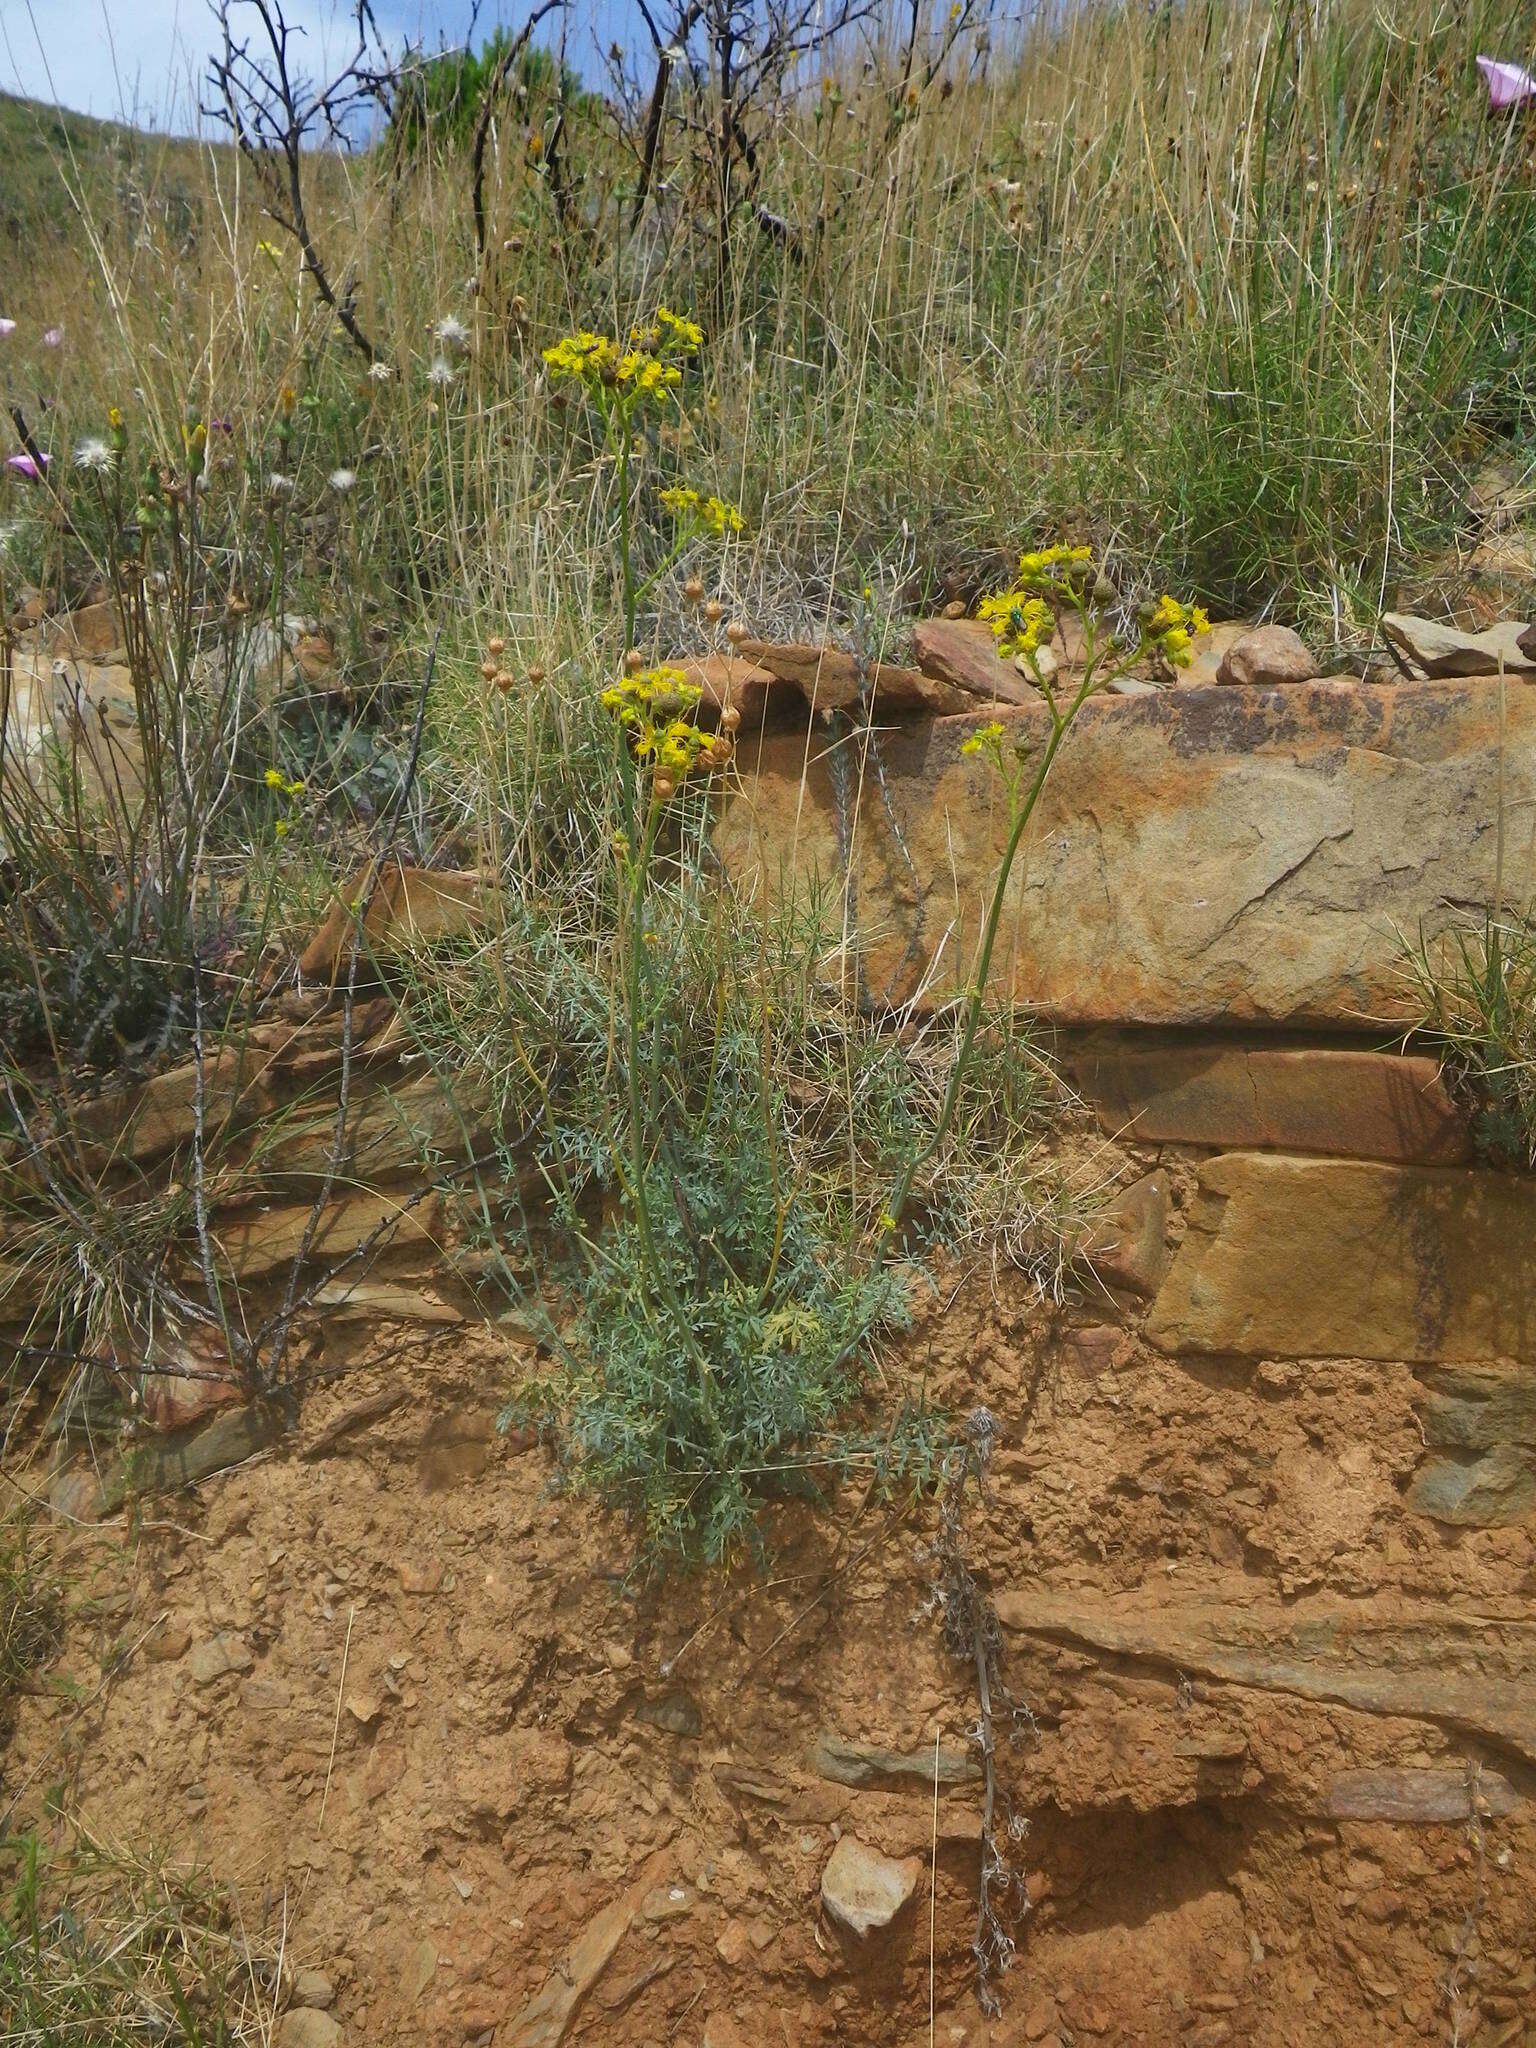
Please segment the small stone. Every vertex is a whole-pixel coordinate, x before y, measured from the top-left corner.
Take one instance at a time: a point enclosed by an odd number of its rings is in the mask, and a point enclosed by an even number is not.
[[[828,1918],[841,1931],[861,1943],[871,1934],[887,1928],[912,1898],[923,1867],[916,1856],[895,1860],[846,1833],[838,1842],[824,1870],[821,1882],[821,1901]]]
[[[406,2003],[412,2005],[419,2001],[436,1972],[439,1953],[431,1939],[425,1937],[413,1947],[407,1958],[401,1974],[401,1991]]]
[[[305,1968],[297,1971],[294,1979],[293,2000],[295,2006],[320,2011],[328,2010],[334,2002],[335,1990],[331,1980],[323,1971],[313,1968]]]
[[[1447,624],[1410,615],[1387,613],[1380,620],[1383,635],[1412,672],[1435,678],[1496,675],[1502,662],[1507,674],[1527,673],[1536,667],[1536,656],[1524,646],[1525,625],[1504,622],[1481,633],[1468,633]]]
[[[371,1726],[378,1718],[382,1709],[382,1702],[376,1694],[360,1691],[348,1695],[345,1702],[347,1713],[362,1727]]]
[[[1288,627],[1265,625],[1243,634],[1229,647],[1218,666],[1216,680],[1221,685],[1271,687],[1299,684],[1315,678],[1319,672],[1315,659],[1300,637]]]
[[[199,1686],[209,1686],[227,1674],[248,1672],[252,1668],[254,1660],[251,1652],[239,1636],[224,1631],[199,1644],[191,1652],[189,1669],[194,1682]]]
[[[716,1952],[728,1968],[737,1969],[749,1954],[750,1938],[746,1929],[740,1921],[729,1922],[716,1943]]]
[[[632,1652],[625,1646],[617,1642],[610,1641],[603,1644],[603,1654],[610,1669],[615,1672],[621,1672],[630,1668],[634,1661]]]
[[[686,1692],[679,1691],[664,1695],[658,1699],[641,1701],[633,1710],[633,1718],[670,1734],[692,1738],[698,1737],[702,1729],[702,1714],[697,1702]]]
[[[169,1623],[149,1638],[144,1647],[144,1652],[148,1661],[156,1663],[169,1663],[179,1661],[187,1652],[191,1644],[190,1631],[184,1627]]]
[[[309,2007],[293,2007],[280,2018],[274,2037],[274,2048],[340,2048],[344,2038],[342,2028],[326,2011]]]
[[[706,2019],[701,2041],[701,2048],[748,2048],[747,2037],[735,2019],[728,2014],[716,2012]]]
[[[399,1579],[402,1591],[409,1595],[433,1595],[442,1587],[444,1572],[442,1562],[434,1557],[423,1561],[407,1560],[399,1566]]]
[[[1146,1297],[1156,1292],[1167,1266],[1167,1234],[1172,1195],[1167,1174],[1159,1169],[1140,1178],[1118,1196],[1090,1230],[1086,1252],[1094,1273],[1109,1285],[1122,1287]]]

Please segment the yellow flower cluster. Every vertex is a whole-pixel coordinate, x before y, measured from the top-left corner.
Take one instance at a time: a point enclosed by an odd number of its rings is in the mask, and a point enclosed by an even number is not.
[[[602,693],[601,702],[629,733],[637,757],[654,765],[656,795],[664,800],[674,793],[677,783],[699,766],[723,766],[732,757],[732,741],[724,734],[710,736],[685,716],[702,697],[701,685],[689,681],[682,668],[663,666],[626,675]]]
[[[269,767],[265,772],[264,780],[266,788],[289,799],[295,799],[302,794],[305,786],[302,780],[288,780],[276,767]]]
[[[1199,605],[1187,605],[1165,593],[1146,615],[1143,628],[1145,637],[1175,667],[1187,666],[1192,658],[1192,644],[1195,637],[1209,630],[1209,617]]]
[[[543,358],[552,379],[572,379],[594,391],[600,387],[655,400],[680,385],[683,373],[677,363],[665,358],[693,353],[703,342],[702,328],[665,307],[658,307],[652,326],[631,328],[628,348],[612,337],[581,329],[542,350]]]
[[[999,721],[993,721],[973,732],[963,743],[961,750],[963,755],[974,756],[983,752],[989,752],[999,747],[1004,731],[1004,725]]]
[[[689,518],[719,539],[727,533],[741,533],[745,523],[741,513],[736,507],[713,495],[702,496],[696,489],[680,486],[664,489],[660,494],[660,503],[679,518]]]
[[[1092,550],[1087,546],[1057,546],[1025,553],[1020,556],[1018,583],[1026,589],[1057,589],[1063,582],[1076,582],[1092,560]]]
[[[1049,640],[1054,629],[1054,616],[1048,603],[1042,598],[1031,593],[1022,581],[1018,587],[983,598],[978,608],[978,617],[989,624],[1003,658],[1022,656],[1032,661],[1041,646]]]
[[[665,331],[672,347],[692,352],[700,348],[704,338],[702,329],[697,323],[678,315],[664,305],[657,305],[656,318],[659,327]]]

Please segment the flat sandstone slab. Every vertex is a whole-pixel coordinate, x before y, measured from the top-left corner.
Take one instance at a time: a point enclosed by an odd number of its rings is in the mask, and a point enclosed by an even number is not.
[[[1075,1083],[1093,1105],[1105,1130],[1143,1142],[1303,1152],[1421,1164],[1464,1164],[1473,1153],[1467,1121],[1450,1097],[1436,1060],[1421,1055],[1403,1056],[1367,1049],[1295,1048],[1207,1041],[1141,1045],[1106,1033],[1084,1045],[1068,1047],[1063,1056]]]
[[[1502,785],[1505,899],[1524,900],[1533,883],[1531,846],[1536,807],[1536,694],[1509,684],[1502,733],[1497,679],[1390,684],[1333,680],[1281,688],[1199,687],[1091,702],[1066,740],[1014,870],[992,974],[993,990],[1065,1023],[1403,1023],[1417,1012],[1403,938],[1434,937],[1494,897]],[[1007,825],[1007,801],[995,768],[961,748],[982,718],[954,717],[871,735],[833,723],[742,748],[742,786],[723,801],[716,845],[736,881],[770,899],[818,900],[870,1000],[941,999],[965,987]],[[994,709],[1012,734],[1044,741],[1043,706]]]
[[[1205,1163],[1183,1243],[1147,1317],[1146,1336],[1165,1351],[1295,1358],[1339,1356],[1391,1361],[1536,1361],[1536,1265],[1529,1252],[1536,1219],[1536,1179],[1478,1169],[1438,1169],[1253,1153],[1230,1153]]]

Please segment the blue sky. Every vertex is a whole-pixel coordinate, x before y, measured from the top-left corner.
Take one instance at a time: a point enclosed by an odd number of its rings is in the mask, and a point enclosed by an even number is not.
[[[216,37],[207,0],[0,0],[0,88],[101,116],[120,116],[147,124],[184,130],[194,123],[198,81]],[[471,15],[470,0],[375,0],[380,28],[393,43],[461,39]],[[629,13],[628,0],[585,0],[572,11],[568,51],[577,69],[591,76],[595,70],[595,37],[610,43],[618,30],[622,40]],[[304,28],[313,54],[310,67],[318,72],[327,52],[338,53],[348,45],[348,9],[342,0],[283,0],[289,23]],[[487,35],[499,19],[516,28],[527,10],[522,5],[485,0],[478,31]]]

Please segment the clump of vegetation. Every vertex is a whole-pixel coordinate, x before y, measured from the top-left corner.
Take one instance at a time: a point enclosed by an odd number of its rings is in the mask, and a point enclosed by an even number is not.
[[[71,2038],[116,2045],[148,2040],[186,2048],[240,2048],[269,2040],[278,2002],[277,1950],[244,1930],[230,1895],[195,1874],[104,1847],[80,1830],[69,1849],[54,1851],[35,1831],[0,1841],[0,2002],[7,2041],[41,2044]]]
[[[63,1615],[60,1589],[28,1543],[25,1525],[13,1515],[0,1522],[0,1745],[9,1738],[14,1699],[18,1688],[55,1648]]]
[[[1536,926],[1511,912],[1489,913],[1479,930],[1455,927],[1433,947],[1421,940],[1410,961],[1423,1001],[1422,1031],[1445,1059],[1453,1083],[1471,1106],[1475,1144],[1492,1163],[1536,1170]]]
[[[1278,603],[1334,646],[1364,646],[1383,597],[1456,533],[1470,474],[1529,443],[1536,362],[1536,220],[1528,126],[1485,117],[1471,57],[1482,42],[1519,54],[1529,34],[1519,9],[1491,4],[1473,24],[1417,1],[1271,12],[1201,0],[1140,14],[1095,6],[1037,14],[1010,40],[970,6],[913,13],[867,66],[824,30],[857,10],[787,9],[749,55],[722,11],[657,13],[653,68],[581,94],[522,28],[463,62],[394,67],[362,7],[333,76],[307,82],[279,22],[231,3],[208,104],[254,174],[232,182],[221,151],[113,134],[109,177],[67,125],[47,260],[7,278],[5,361],[16,462],[2,473],[0,1072],[28,1265],[57,1273],[37,1351],[79,1356],[128,1322],[170,1229],[198,1239],[200,1315],[263,1383],[287,1340],[245,1330],[212,1270],[203,1148],[153,1200],[126,1202],[51,1119],[68,1082],[182,1056],[213,1063],[286,987],[293,941],[346,876],[389,854],[483,871],[494,919],[411,992],[422,1042],[449,1088],[492,1088],[501,1175],[482,1167],[478,1228],[513,1284],[554,1274],[558,1371],[540,1391],[588,1477],[633,1504],[663,1546],[729,1550],[769,1489],[868,1450],[867,1418],[841,1422],[934,1248],[1004,1234],[1054,1287],[1053,1192],[1034,1161],[1044,1083],[1016,1019],[985,1008],[997,892],[966,999],[933,1018],[866,1008],[835,977],[832,907],[776,923],[727,895],[707,828],[736,740],[677,662],[762,634],[843,635],[883,659],[913,608],[998,585],[1013,535],[1057,537],[991,606],[1013,659],[1065,608],[1090,629],[1092,687],[1149,645],[1174,658],[1199,619],[1168,588],[1233,608]],[[45,591],[55,611],[94,596],[116,620],[143,760],[130,761],[87,702],[20,763],[12,717],[29,651],[9,621]],[[1044,751],[1017,757],[1003,728],[977,739],[1009,790],[1009,865],[1075,710],[1038,672],[1049,715]],[[505,1217],[530,1151],[564,1242],[551,1262],[545,1216]]]

